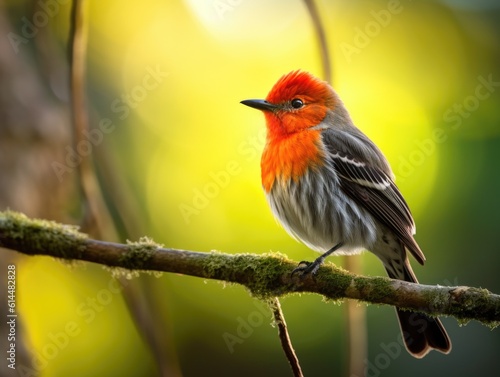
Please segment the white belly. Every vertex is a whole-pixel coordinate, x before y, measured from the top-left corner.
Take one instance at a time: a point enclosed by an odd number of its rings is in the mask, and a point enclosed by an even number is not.
[[[335,254],[351,254],[358,253],[365,249],[370,249],[376,239],[376,233],[377,227],[375,219],[365,210],[359,206],[343,193],[335,180],[318,179],[314,177],[326,177],[331,175],[325,174],[308,174],[298,183],[292,180],[285,184],[277,180],[267,197],[270,206],[275,216],[289,234],[312,249],[321,252],[325,252],[342,241],[344,245]]]

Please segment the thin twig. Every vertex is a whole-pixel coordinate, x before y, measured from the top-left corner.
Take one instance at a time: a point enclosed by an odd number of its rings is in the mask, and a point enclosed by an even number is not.
[[[70,48],[72,105],[74,129],[74,149],[78,154],[80,161],[78,168],[80,184],[86,211],[83,223],[92,233],[104,238],[113,239],[118,239],[118,233],[112,217],[103,195],[101,187],[98,181],[91,153],[83,148],[92,148],[88,139],[89,129],[88,112],[86,108],[85,93],[85,74],[88,27],[88,0],[73,0],[71,19]],[[159,320],[157,315],[153,317],[151,293],[145,289],[138,281],[133,284],[125,284],[122,292],[130,314],[141,334],[151,349],[162,375],[177,376],[181,374],[175,351],[168,340],[164,335],[167,331],[161,331],[165,324]],[[133,218],[134,214],[130,213],[124,217],[126,225],[130,225],[131,221],[126,219]],[[118,213],[123,214],[123,208],[130,208],[130,205],[120,205]]]
[[[117,233],[101,192],[95,173],[92,159],[91,144],[88,139],[89,126],[85,96],[85,75],[88,27],[88,0],[74,0],[71,13],[70,50],[70,71],[71,97],[74,131],[74,150],[78,159],[78,169],[80,184],[86,210],[84,223],[88,225],[92,232],[105,238],[117,239]]]
[[[277,297],[273,297],[268,300],[269,306],[273,313],[274,320],[278,329],[278,332],[281,343],[282,348],[292,369],[293,373],[295,377],[304,377],[301,369],[300,364],[293,347],[289,335],[286,323],[281,307],[279,299]]]
[[[324,79],[330,83],[332,83],[332,70],[330,60],[330,53],[327,42],[326,35],[321,19],[314,0],[303,0],[309,12],[316,34],[319,45],[323,71],[323,75]]]
[[[366,367],[364,362],[367,358],[367,339],[366,316],[366,307],[353,300],[347,300],[346,305],[347,332],[348,342],[348,376],[364,376]],[[345,255],[343,267],[355,274],[360,274],[362,270],[360,263],[360,255]]]

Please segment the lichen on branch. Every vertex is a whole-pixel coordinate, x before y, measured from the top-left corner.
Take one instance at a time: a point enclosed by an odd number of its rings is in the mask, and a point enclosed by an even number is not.
[[[370,277],[353,274],[330,263],[323,265],[315,276],[302,277],[290,275],[297,263],[280,253],[253,254],[249,253],[231,254],[216,252],[201,252],[164,248],[147,238],[125,244],[107,242],[91,239],[81,232],[74,226],[61,224],[45,220],[31,219],[22,214],[11,211],[0,212],[0,247],[8,248],[29,255],[44,255],[69,260],[78,260],[96,263],[110,267],[118,267],[133,271],[158,271],[183,274],[208,279],[221,280],[245,286],[254,296],[265,299],[300,292],[317,293],[331,300],[348,298],[376,304],[384,304],[437,316],[442,315],[452,316],[461,321],[476,320],[493,327],[497,326],[500,319],[500,296],[485,289],[470,287],[448,287],[417,284],[380,277]]]

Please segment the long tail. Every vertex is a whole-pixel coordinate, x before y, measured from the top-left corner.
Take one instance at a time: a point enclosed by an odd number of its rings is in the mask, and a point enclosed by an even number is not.
[[[451,351],[451,342],[441,322],[438,318],[433,318],[424,314],[396,309],[402,333],[408,352],[417,358],[423,358],[430,350],[435,349],[446,354]],[[390,264],[384,264],[387,272],[390,278],[416,283],[418,282],[409,263],[408,259],[404,252],[404,261],[402,265],[393,259]]]

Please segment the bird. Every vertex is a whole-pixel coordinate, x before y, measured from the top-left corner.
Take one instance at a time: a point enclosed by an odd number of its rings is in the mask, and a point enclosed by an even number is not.
[[[353,122],[347,110],[335,90],[326,82],[303,70],[296,70],[282,76],[274,85],[265,99],[246,99],[241,104],[263,111],[266,122],[266,140],[261,159],[261,180],[267,201],[276,219],[290,235],[311,249],[322,254],[312,262],[301,262],[291,275],[314,276],[325,259],[332,254],[339,255],[357,254],[365,250],[370,251],[380,259],[390,278],[414,283],[418,283],[408,258],[408,252],[423,266],[425,257],[414,237],[416,231],[415,223],[408,205],[395,183],[395,176],[384,154]],[[432,349],[448,354],[451,350],[451,342],[440,320],[425,314],[395,308],[407,351],[416,358],[422,358]]]

